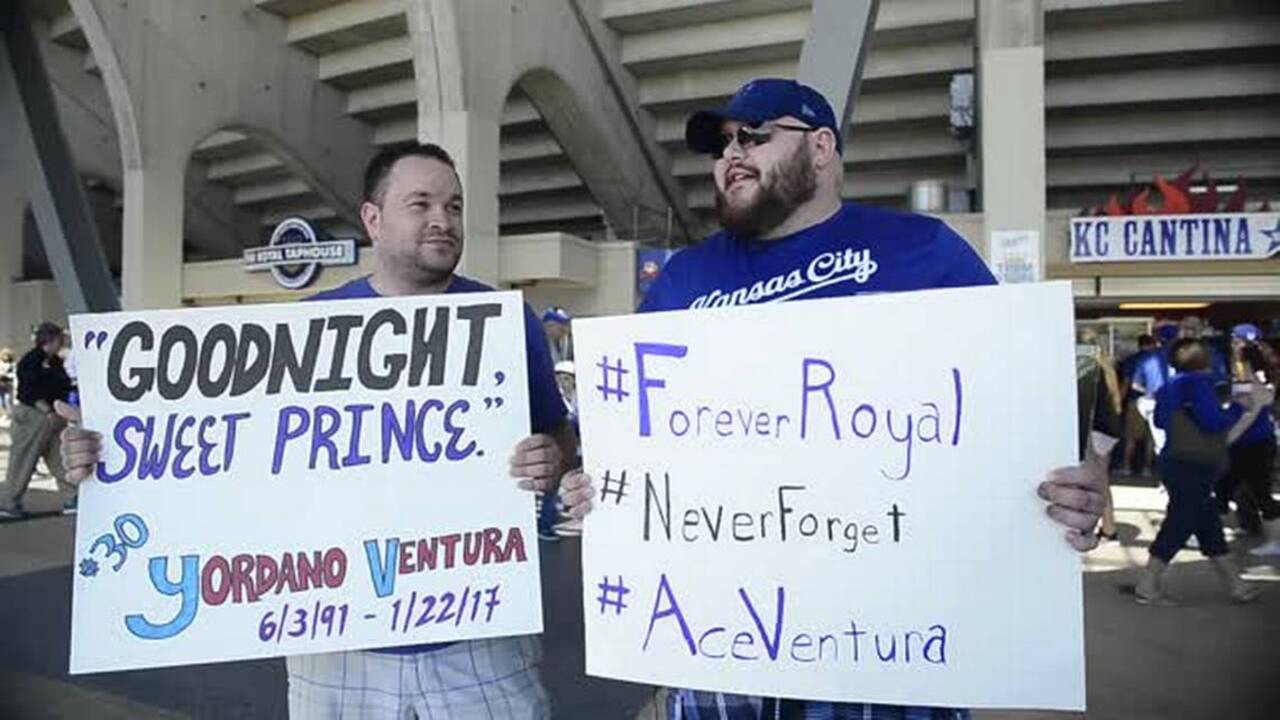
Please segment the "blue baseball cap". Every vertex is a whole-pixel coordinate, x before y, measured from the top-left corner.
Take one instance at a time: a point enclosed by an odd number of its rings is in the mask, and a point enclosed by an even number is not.
[[[553,306],[546,309],[541,318],[543,323],[552,322],[563,324],[569,324],[572,318],[567,311],[562,308]]]
[[[1243,323],[1235,326],[1232,330],[1232,335],[1237,338],[1251,342],[1257,341],[1261,334],[1257,326],[1250,323]]]
[[[740,88],[725,108],[700,111],[689,118],[686,125],[686,143],[691,150],[701,153],[713,153],[723,145],[721,127],[724,121],[731,120],[748,125],[756,125],[790,115],[805,122],[811,127],[831,129],[835,136],[837,151],[842,153],[843,147],[839,124],[827,99],[817,90],[794,80],[777,78],[764,78],[750,81]]]

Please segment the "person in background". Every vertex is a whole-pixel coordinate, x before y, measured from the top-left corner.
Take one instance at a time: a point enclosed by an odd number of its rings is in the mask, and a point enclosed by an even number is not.
[[[1177,329],[1173,326],[1165,325],[1157,329],[1162,341],[1162,345],[1153,349],[1135,364],[1133,377],[1130,382],[1131,389],[1136,393],[1135,406],[1138,412],[1148,427],[1152,452],[1158,455],[1162,450],[1165,440],[1165,433],[1154,422],[1156,395],[1172,375],[1168,360],[1168,347],[1176,338]]]
[[[71,384],[73,391],[78,388],[78,367],[73,347],[69,333],[64,332],[63,343],[63,347],[59,354],[65,371]]]
[[[550,348],[553,362],[572,361],[574,358],[571,325],[572,318],[565,309],[558,307],[550,307],[542,314],[542,320]]]
[[[557,384],[566,407],[568,420],[577,430],[578,424],[578,402],[577,397],[575,367],[573,361],[560,361],[555,364],[555,372]]]
[[[576,436],[579,430],[576,385],[574,363],[570,361],[559,361],[554,366],[556,381],[566,409],[566,420],[573,428]],[[559,541],[560,535],[556,528],[560,520],[560,509],[561,505],[558,493],[548,492],[542,494],[539,504],[538,525],[539,538],[549,541]],[[581,467],[581,446],[579,445],[576,457],[567,463],[571,467]]]
[[[1137,406],[1137,400],[1141,395],[1133,384],[1138,368],[1151,354],[1159,352],[1158,345],[1154,337],[1148,334],[1142,334],[1138,339],[1138,351],[1126,359],[1122,364],[1121,374],[1125,393],[1125,400],[1122,415],[1124,422],[1124,437],[1123,458],[1120,470],[1122,474],[1132,474],[1135,470],[1144,477],[1149,476],[1154,465],[1155,453],[1149,426]],[[1139,468],[1135,455],[1140,445],[1144,451],[1144,457]]]
[[[1259,591],[1241,581],[1230,558],[1221,523],[1213,502],[1213,487],[1226,462],[1225,446],[1220,453],[1213,446],[1212,437],[1225,435],[1227,445],[1234,442],[1253,424],[1263,407],[1273,400],[1272,392],[1255,382],[1244,400],[1246,405],[1234,403],[1225,410],[1217,400],[1212,371],[1212,355],[1206,344],[1198,338],[1181,338],[1170,349],[1170,361],[1178,374],[1157,393],[1155,423],[1168,433],[1168,440],[1159,457],[1161,478],[1169,497],[1166,515],[1149,550],[1149,560],[1135,589],[1136,599],[1141,604],[1168,604],[1163,579],[1173,558],[1193,534],[1198,538],[1200,552],[1209,559],[1232,600],[1245,603],[1255,598]],[[1189,419],[1189,435],[1177,431],[1174,425]],[[1207,447],[1207,452],[1196,453],[1193,443]]]
[[[1178,338],[1197,339],[1203,340],[1211,356],[1210,372],[1217,384],[1226,384],[1229,380],[1229,371],[1226,354],[1220,346],[1221,342],[1215,330],[1200,317],[1193,315],[1188,315],[1179,322],[1178,329]]]
[[[1218,512],[1224,515],[1229,512],[1229,502],[1235,497],[1237,504],[1237,517],[1241,528],[1253,531],[1261,530],[1267,542],[1251,550],[1252,554],[1262,556],[1280,556],[1280,506],[1271,495],[1271,476],[1277,453],[1276,428],[1272,406],[1262,407],[1254,423],[1230,446],[1228,470],[1220,478],[1215,492]],[[1250,323],[1233,327],[1231,345],[1232,394],[1247,394],[1254,383],[1260,382],[1274,387],[1276,380],[1273,369],[1260,348],[1258,328]]]
[[[1094,431],[1100,432],[1107,440],[1106,449],[1099,454],[1108,454],[1121,434],[1120,414],[1122,409],[1122,398],[1118,379],[1111,357],[1102,346],[1096,330],[1084,325],[1077,331],[1077,367],[1080,457],[1084,459],[1086,448],[1095,441]],[[1100,540],[1113,541],[1118,540],[1111,489],[1109,481],[1106,490],[1106,503],[1097,535]]]
[[[23,356],[17,367],[17,401],[12,408],[10,432],[12,440],[5,484],[0,494],[0,520],[20,519],[27,516],[22,501],[41,457],[60,486],[66,488],[66,477],[59,445],[59,435],[66,423],[54,412],[54,402],[67,400],[72,386],[59,357],[65,340],[62,329],[54,323],[44,322],[37,327],[34,336],[34,347]],[[76,501],[73,494],[63,505],[64,513],[75,513]]]
[[[0,409],[9,410],[13,403],[14,380],[14,353],[8,348],[2,348],[0,352]]]

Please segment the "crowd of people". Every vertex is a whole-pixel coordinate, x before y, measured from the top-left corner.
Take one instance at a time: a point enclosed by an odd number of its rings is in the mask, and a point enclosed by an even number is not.
[[[1261,539],[1248,553],[1262,557],[1280,556],[1280,506],[1271,495],[1276,461],[1275,385],[1280,373],[1280,360],[1255,323],[1237,323],[1228,334],[1215,334],[1199,317],[1189,316],[1176,323],[1161,323],[1138,339],[1138,350],[1118,363],[1111,382],[1103,384],[1109,402],[1122,415],[1123,452],[1115,459],[1117,475],[1157,476],[1168,497],[1167,512],[1149,552],[1149,561],[1136,587],[1136,598],[1143,604],[1170,604],[1164,581],[1170,562],[1183,548],[1195,547],[1212,563],[1231,599],[1242,602],[1253,599],[1258,591],[1242,582],[1231,560],[1225,527],[1234,524],[1240,536]],[[1110,506],[1099,533],[1103,540],[1117,539]]]

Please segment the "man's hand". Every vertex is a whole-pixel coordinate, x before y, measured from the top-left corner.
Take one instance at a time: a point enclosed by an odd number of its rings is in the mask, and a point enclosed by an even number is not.
[[[518,443],[510,459],[510,475],[520,479],[517,484],[521,489],[533,491],[555,491],[555,482],[562,469],[562,453],[555,438],[549,435],[537,434],[529,437]]]
[[[569,515],[576,519],[581,520],[591,511],[595,490],[590,477],[579,469],[568,472],[562,479],[560,485],[560,497]]]
[[[1106,502],[1105,495],[1108,479],[1103,461],[1091,459],[1077,466],[1058,468],[1048,472],[1047,479],[1038,486],[1038,496],[1049,502],[1046,513],[1057,522],[1067,527],[1065,538],[1072,547],[1081,552],[1089,551],[1099,544],[1094,531],[1105,507]]]
[[[61,454],[66,473],[67,482],[76,485],[92,475],[101,455],[101,436],[97,433],[80,427],[81,414],[79,409],[61,401],[55,401],[55,409],[58,415],[67,421],[68,425],[61,433]]]

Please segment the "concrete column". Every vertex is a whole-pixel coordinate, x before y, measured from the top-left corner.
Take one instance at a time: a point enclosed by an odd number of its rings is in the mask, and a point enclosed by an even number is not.
[[[35,177],[34,156],[27,134],[14,105],[0,106],[0,187],[5,189],[0,195],[0,347],[7,347],[21,353],[30,342],[22,325],[14,287],[15,280],[21,277],[23,248],[24,216],[29,202],[31,178]],[[14,98],[13,88],[6,86],[0,88],[0,98]],[[7,82],[6,77],[0,73],[0,83]]]
[[[847,138],[852,113],[850,109],[855,103],[859,93],[867,49],[872,35],[878,10],[879,0],[816,0],[813,4],[813,19],[802,48],[797,76],[799,80],[822,92],[831,104],[836,117],[840,119],[840,135]]]
[[[124,202],[122,248],[122,306],[131,310],[173,308],[181,306],[182,291],[181,282],[183,258],[183,245],[185,157],[153,157],[141,167],[126,168],[124,172]]]
[[[621,54],[610,31],[598,24],[598,11],[582,8],[576,0],[486,0],[408,0],[406,10],[413,41],[419,141],[440,143],[457,158],[465,189],[467,245],[461,271],[486,282],[501,277],[497,240],[498,225],[499,135],[503,105],[513,86],[518,84],[541,114],[582,180],[613,225],[629,228],[638,206],[665,229],[666,209],[671,207],[679,229],[694,227],[694,218],[683,204],[683,193],[669,170],[671,161],[652,139],[651,123],[636,101],[637,92],[616,58]]]
[[[1044,45],[1042,0],[976,0],[978,44],[977,72],[979,101],[978,112],[981,175],[980,194],[988,244],[993,234],[1004,231],[1030,231],[1036,234],[1038,251],[1037,278],[1044,278],[1045,252],[1046,177]]]
[[[11,190],[0,194],[0,347],[8,347],[17,351],[25,347],[27,343],[19,325],[19,308],[15,301],[14,282],[22,274],[23,220],[27,194],[22,186],[4,185]]]

